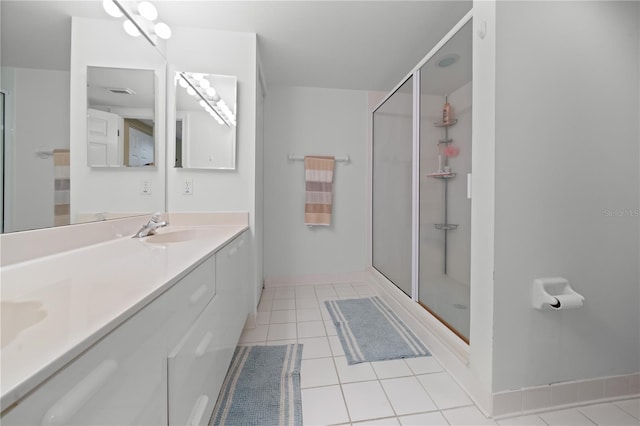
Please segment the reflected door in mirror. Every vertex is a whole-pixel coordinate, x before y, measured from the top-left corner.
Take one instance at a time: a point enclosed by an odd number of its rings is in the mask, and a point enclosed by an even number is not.
[[[89,66],[87,70],[88,118],[87,129],[88,167],[136,167],[153,166],[155,162],[154,113],[155,95],[154,70],[126,69]]]

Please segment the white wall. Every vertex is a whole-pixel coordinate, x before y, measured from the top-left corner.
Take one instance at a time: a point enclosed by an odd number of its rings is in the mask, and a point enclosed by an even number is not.
[[[367,92],[303,87],[270,87],[265,102],[264,191],[266,195],[264,200],[265,240],[264,267],[266,280],[276,281],[307,275],[338,275],[364,271],[366,264],[366,184],[367,158]],[[351,156],[351,163],[337,162],[335,166],[333,215],[331,226],[310,228],[304,225],[304,209],[305,193],[303,161],[287,161],[288,154],[303,155],[332,155],[338,157]]]
[[[103,212],[152,212],[165,210],[165,175],[163,166],[165,162],[165,86],[166,62],[162,55],[143,38],[132,38],[124,32],[120,21],[72,17],[71,49],[70,123],[71,163],[71,221],[79,214]],[[156,90],[155,108],[156,116],[154,133],[156,138],[156,151],[155,160],[159,167],[129,168],[91,168],[87,166],[87,122],[86,118],[87,102],[87,66],[144,69],[154,70]],[[151,185],[152,195],[141,195],[142,180],[148,180]]]
[[[638,2],[497,2],[495,262],[493,392],[551,383],[632,373],[640,371],[639,236],[639,46]],[[545,276],[563,276],[586,298],[583,308],[571,311],[538,311],[531,308],[531,280]]]
[[[175,107],[168,107],[167,122],[168,143],[167,150],[167,211],[182,211],[248,211],[252,238],[252,278],[258,293],[263,280],[256,261],[262,257],[262,247],[257,243],[261,224],[256,201],[260,196],[261,189],[256,185],[257,161],[256,132],[257,54],[256,34],[176,27],[166,46],[167,60],[170,65],[169,85],[173,86],[173,73],[177,71],[237,76],[237,107],[236,170],[208,170],[182,169],[174,167],[175,145]],[[193,180],[193,195],[183,195],[184,182],[188,179]],[[168,105],[175,105],[173,90],[168,90]]]
[[[8,165],[5,176],[7,188],[7,195],[10,201],[7,205],[6,218],[7,232],[49,227],[54,225],[54,176],[53,157],[39,158],[35,150],[69,149],[69,92],[70,76],[68,71],[46,70],[19,68],[3,68],[2,77],[2,89],[7,90],[6,103],[6,137]]]

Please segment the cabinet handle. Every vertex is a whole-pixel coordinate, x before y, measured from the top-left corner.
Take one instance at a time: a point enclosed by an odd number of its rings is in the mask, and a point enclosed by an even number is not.
[[[75,415],[80,408],[86,404],[96,393],[112,376],[116,370],[118,365],[115,360],[110,359],[103,362],[99,365],[53,405],[49,409],[46,413],[42,421],[43,426],[69,424],[69,420]]]
[[[205,409],[209,399],[207,395],[200,395],[196,401],[193,407],[186,423],[187,426],[196,426],[201,424],[202,417],[204,414]]]
[[[195,354],[197,358],[201,357],[206,351],[212,340],[213,336],[211,332],[207,332],[203,337],[198,345],[196,349]]]
[[[234,248],[231,248],[228,254],[229,257],[233,256],[238,250],[238,248],[236,247],[232,247]]]
[[[190,299],[190,303],[191,305],[196,304],[201,297],[206,293],[208,287],[206,284],[202,284],[191,296]]]

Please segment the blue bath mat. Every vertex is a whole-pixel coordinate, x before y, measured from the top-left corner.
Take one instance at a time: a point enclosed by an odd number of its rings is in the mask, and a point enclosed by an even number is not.
[[[430,352],[422,342],[394,312],[379,297],[324,301],[335,325],[346,356],[348,364],[424,356],[429,356]]]
[[[235,352],[212,416],[209,425],[302,425],[302,413],[300,383],[300,370],[303,345],[298,344],[273,346],[238,346]]]

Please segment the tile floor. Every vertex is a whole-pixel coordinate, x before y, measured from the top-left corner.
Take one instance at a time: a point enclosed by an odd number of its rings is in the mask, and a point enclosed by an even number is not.
[[[428,357],[367,363],[348,366],[334,326],[324,305],[323,300],[375,296],[375,287],[362,283],[268,288],[264,290],[256,317],[248,322],[240,339],[241,344],[282,344],[298,342],[304,344],[301,371],[301,384],[303,419],[305,425],[504,425],[596,425],[605,426],[640,425],[640,398],[498,420],[487,419],[434,357]]]

